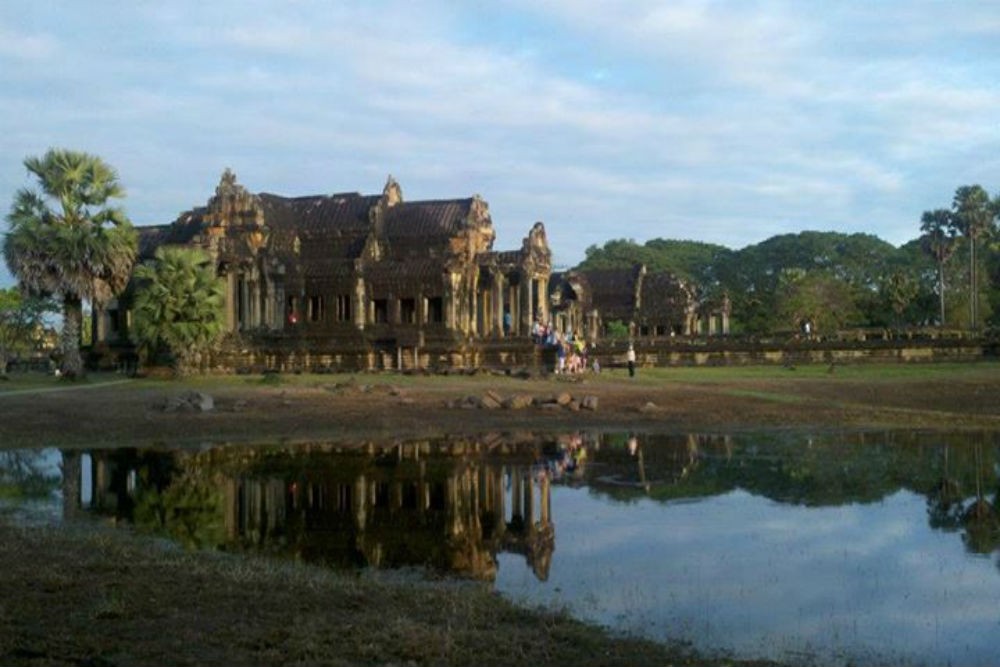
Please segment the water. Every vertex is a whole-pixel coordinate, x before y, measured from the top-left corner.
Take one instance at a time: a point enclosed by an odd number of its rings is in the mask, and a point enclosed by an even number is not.
[[[886,432],[814,435],[674,436],[607,434],[483,438],[369,446],[365,451],[344,451],[334,444],[246,449],[224,447],[195,451],[99,449],[61,462],[79,480],[47,495],[49,506],[74,511],[77,496],[89,512],[114,514],[193,546],[269,552],[338,567],[423,567],[489,581],[502,593],[525,604],[563,607],[582,619],[658,640],[685,642],[705,653],[823,664],[1000,664],[1000,520],[995,510],[1000,482],[1000,442],[996,434],[940,435]],[[0,474],[0,489],[51,477],[58,452],[22,453],[17,474]],[[39,459],[35,478],[22,463],[33,455]]]

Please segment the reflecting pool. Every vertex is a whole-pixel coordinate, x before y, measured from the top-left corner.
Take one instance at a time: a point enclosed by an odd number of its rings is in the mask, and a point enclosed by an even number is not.
[[[523,603],[562,606],[581,618],[652,638],[686,642],[705,653],[823,664],[1000,664],[1000,441],[996,434],[932,435],[907,431],[845,434],[713,435],[598,434],[530,435],[376,444],[353,450],[330,442],[284,447],[209,447],[202,449],[94,449],[83,452],[2,452],[0,465],[0,511],[35,516],[10,498],[30,499],[39,517],[52,516],[54,506],[69,516],[109,513],[192,546],[269,553],[337,567],[421,567],[491,582],[499,592]]]

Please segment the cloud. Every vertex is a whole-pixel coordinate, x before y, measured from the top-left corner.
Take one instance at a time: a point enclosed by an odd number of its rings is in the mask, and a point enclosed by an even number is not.
[[[942,3],[838,3],[820,13],[790,2],[637,1],[633,3],[511,0],[496,4],[288,2],[277,11],[268,2],[164,3],[56,7],[16,0],[0,12],[0,150],[19,159],[54,145],[82,148],[116,161],[132,194],[127,204],[140,220],[161,222],[206,199],[224,166],[231,166],[252,189],[294,194],[340,190],[378,190],[387,172],[399,177],[409,198],[436,198],[480,193],[492,204],[499,243],[519,243],[526,223],[544,219],[559,261],[577,263],[586,247],[619,236],[693,238],[738,247],[801,228],[871,231],[897,243],[916,237],[920,210],[944,204],[961,182],[981,182],[994,190],[1000,129],[994,119],[1000,88],[993,63],[1000,61],[995,13],[974,4],[961,11]],[[0,197],[9,197],[24,180],[17,166],[0,169]]]
[[[59,43],[52,35],[45,33],[26,33],[8,29],[0,25],[0,58],[7,58],[17,61],[26,62],[50,60],[59,54]]]

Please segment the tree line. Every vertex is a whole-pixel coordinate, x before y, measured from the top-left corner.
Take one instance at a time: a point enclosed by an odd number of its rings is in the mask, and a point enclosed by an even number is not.
[[[669,271],[693,284],[700,299],[730,298],[732,331],[737,334],[771,334],[798,330],[807,321],[820,333],[859,327],[898,328],[920,326],[939,326],[957,329],[976,329],[1000,325],[1000,235],[997,227],[1000,197],[991,199],[981,185],[957,187],[951,206],[926,212],[915,223],[921,235],[898,248],[870,234],[809,231],[775,236],[736,251],[721,245],[688,240],[654,239],[642,244],[630,239],[617,239],[589,247],[577,269],[622,268],[643,262],[649,271]]]

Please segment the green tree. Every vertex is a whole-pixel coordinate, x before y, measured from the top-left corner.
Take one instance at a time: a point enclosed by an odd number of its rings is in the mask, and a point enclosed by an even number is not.
[[[882,289],[889,306],[893,313],[895,326],[901,326],[904,322],[904,313],[918,293],[917,283],[907,273],[897,270],[890,274],[886,279]]]
[[[717,272],[721,285],[732,295],[734,328],[761,334],[793,326],[799,316],[793,317],[788,308],[790,277],[807,274],[811,279],[803,285],[819,290],[819,283],[825,283],[828,296],[837,296],[829,305],[842,314],[835,319],[856,324],[870,324],[879,314],[876,303],[877,291],[882,282],[882,275],[894,262],[897,252],[893,246],[871,235],[808,231],[800,233],[774,236],[761,243],[744,248],[724,260]],[[811,320],[817,327],[825,325],[828,331],[831,322],[820,323],[829,316],[822,314]],[[849,306],[840,300],[849,296],[853,303]],[[833,281],[841,283],[840,287],[834,288]]]
[[[5,372],[8,361],[13,357],[39,350],[43,345],[45,329],[44,317],[48,314],[56,311],[56,306],[50,299],[34,298],[25,298],[17,288],[0,289],[0,375]]]
[[[921,240],[921,249],[936,262],[938,283],[937,290],[939,297],[940,314],[939,323],[943,327],[946,322],[945,295],[946,290],[945,277],[945,265],[954,253],[956,248],[956,235],[958,231],[951,211],[944,209],[937,209],[933,211],[925,211],[922,216],[920,229],[923,233]]]
[[[164,349],[172,356],[175,370],[180,375],[192,370],[201,355],[213,345],[224,330],[224,288],[207,253],[197,249],[174,247],[159,247],[152,263],[139,266],[135,272],[137,281],[134,314],[134,331],[139,343],[152,354]]]
[[[38,189],[24,188],[18,191],[7,217],[9,228],[3,243],[4,258],[11,272],[30,295],[57,296],[62,306],[62,372],[69,377],[76,377],[83,372],[80,344],[83,300],[103,302],[120,292],[128,282],[137,252],[137,234],[122,209],[109,205],[109,200],[125,196],[114,169],[97,157],[86,153],[51,148],[43,157],[28,157],[23,164],[37,180]]]
[[[776,292],[777,300],[777,316],[782,328],[794,327],[796,330],[804,321],[809,321],[817,332],[829,332],[860,323],[860,315],[853,290],[845,281],[825,271],[805,271],[801,269],[787,269],[782,271]]]
[[[979,325],[979,296],[977,242],[992,229],[996,212],[993,203],[984,189],[979,184],[959,187],[954,195],[952,208],[955,218],[955,223],[969,243],[969,268],[970,328],[977,329]]]

